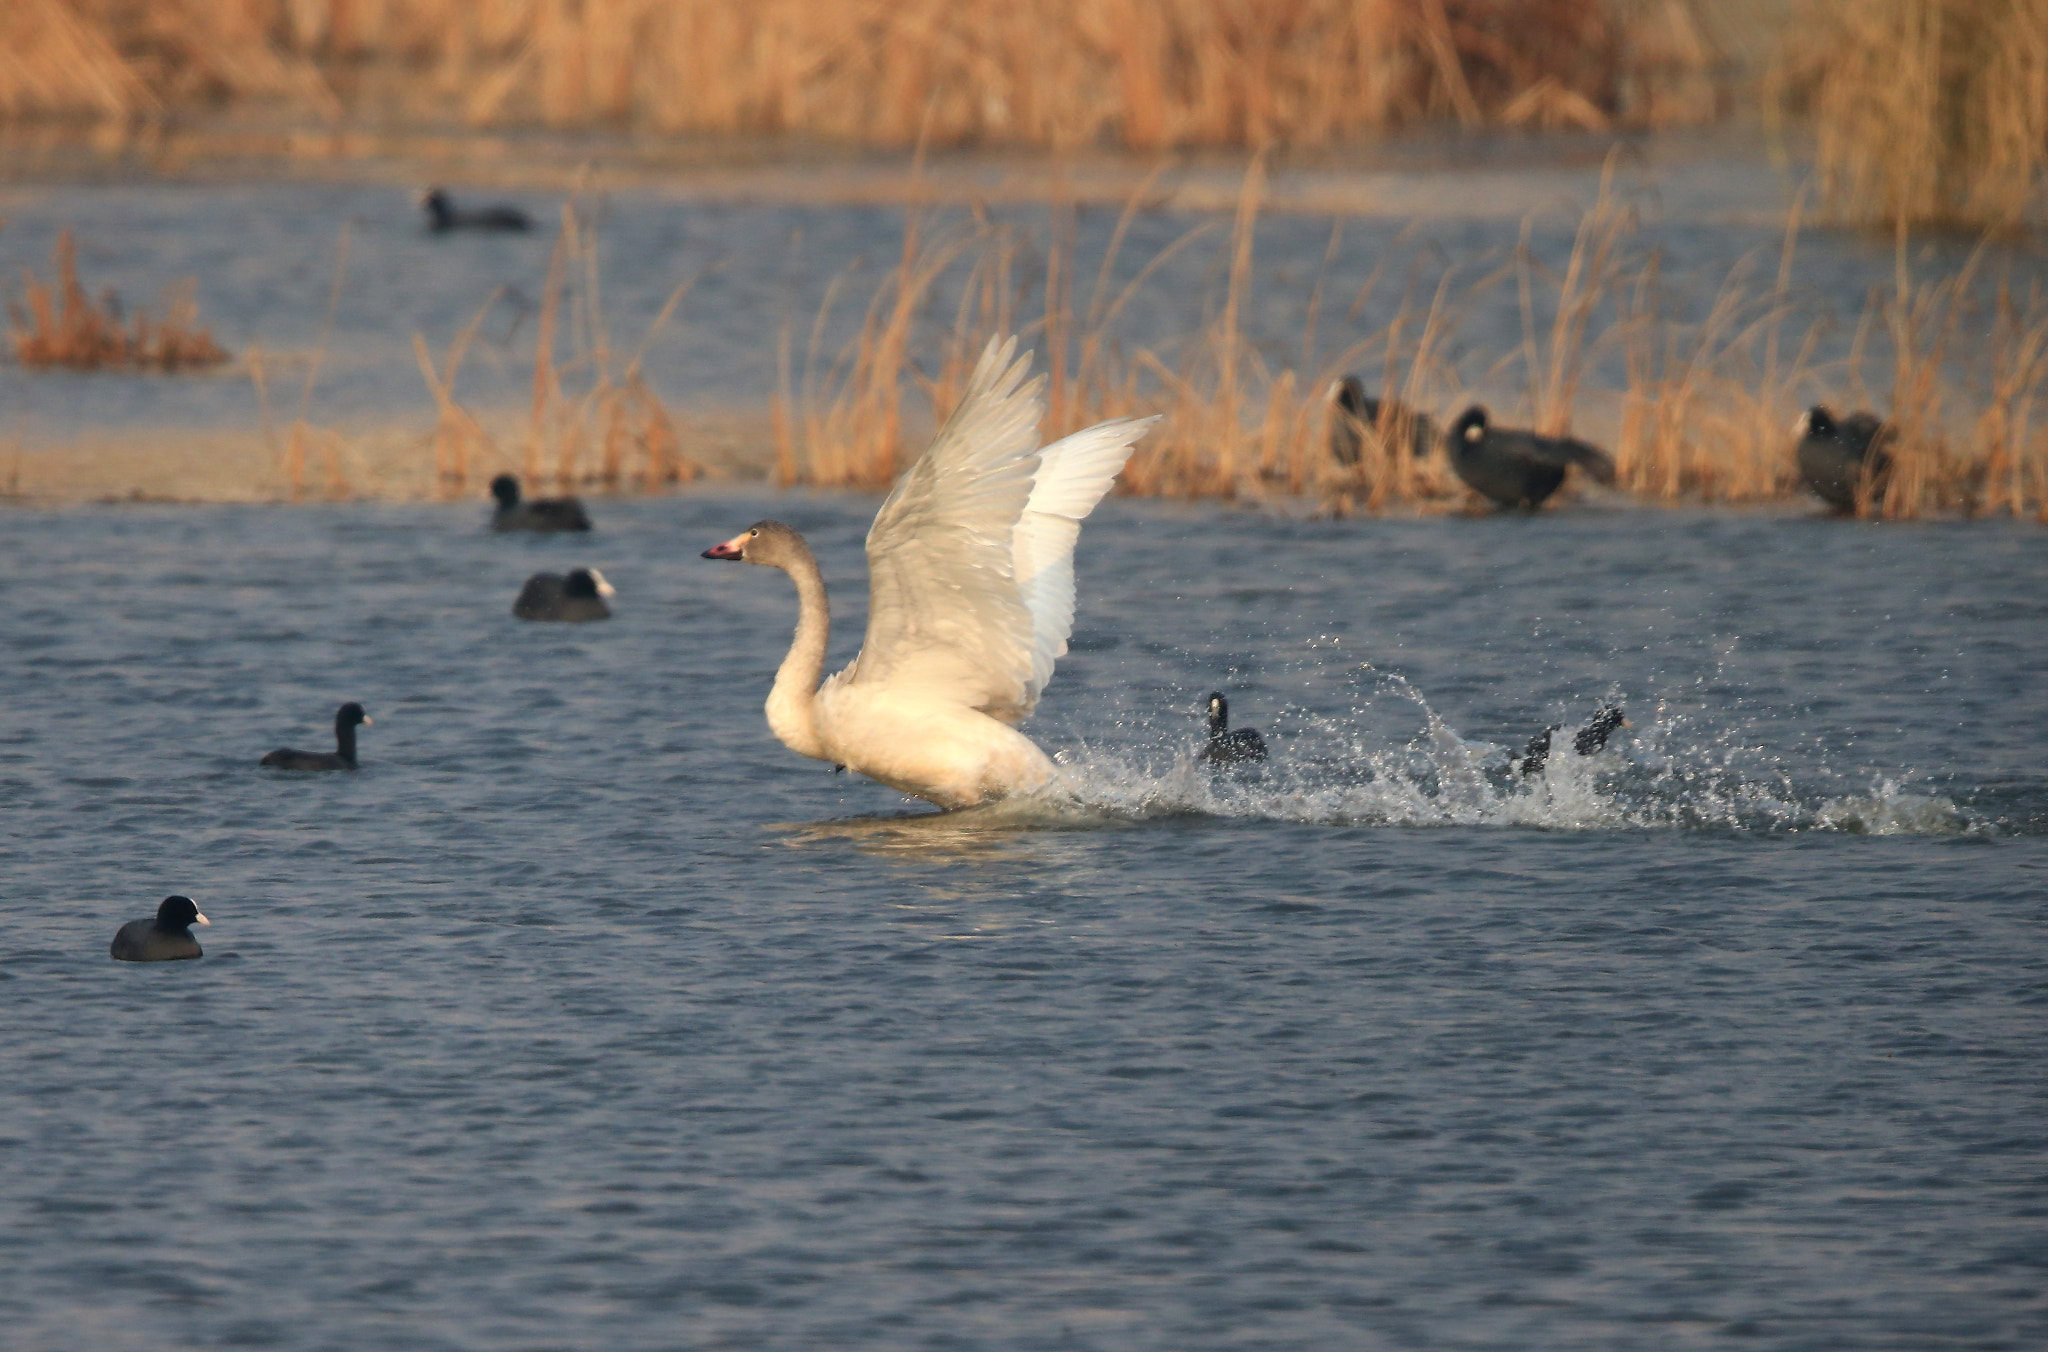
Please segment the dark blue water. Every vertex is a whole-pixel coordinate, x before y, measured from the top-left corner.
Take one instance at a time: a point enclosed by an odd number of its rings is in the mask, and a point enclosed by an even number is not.
[[[2048,1104],[2043,1104],[2048,910],[2048,555],[2038,529],[1989,523],[1868,526],[1791,516],[1562,511],[1532,519],[1333,522],[1110,502],[1082,537],[1077,640],[1030,728],[1073,772],[1069,800],[945,818],[780,748],[759,709],[795,609],[779,574],[700,561],[696,551],[772,510],[818,542],[840,609],[836,653],[857,647],[868,499],[700,497],[594,505],[600,530],[578,541],[491,537],[473,507],[90,509],[0,518],[0,1002],[0,1326],[14,1349],[1296,1348],[2034,1348],[2048,1343]],[[212,917],[202,962],[131,966],[106,957],[113,929],[180,890]],[[599,565],[622,593],[605,625],[524,625],[507,612],[529,571]],[[1524,783],[1505,766],[1533,730],[1611,701],[1635,724],[1604,753]],[[1211,687],[1274,747],[1266,770],[1215,782],[1188,763]],[[274,745],[320,747],[341,700],[369,706],[358,774],[280,775],[255,764]]]

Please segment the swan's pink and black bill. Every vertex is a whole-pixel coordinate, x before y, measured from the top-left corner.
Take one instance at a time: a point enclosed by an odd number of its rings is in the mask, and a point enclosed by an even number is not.
[[[701,554],[702,558],[738,561],[742,559],[741,548],[747,537],[745,533],[705,550]]]

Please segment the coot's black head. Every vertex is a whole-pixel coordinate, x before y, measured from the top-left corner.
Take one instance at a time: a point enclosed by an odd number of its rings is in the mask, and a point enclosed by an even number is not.
[[[428,213],[434,224],[443,226],[453,214],[453,207],[444,190],[438,187],[430,187],[420,196],[420,205]]]
[[[563,595],[572,598],[594,599],[616,595],[615,590],[597,569],[578,568],[569,572],[564,579]]]
[[[351,701],[339,707],[336,717],[336,728],[351,727],[357,725],[368,725],[373,722],[359,703]]]
[[[521,495],[519,480],[513,474],[500,474],[491,481],[490,492],[502,508],[511,508],[519,503]]]
[[[1801,435],[1825,438],[1833,437],[1837,431],[1837,425],[1831,411],[1824,405],[1815,405],[1804,414],[1798,429]]]
[[[1207,699],[1207,714],[1210,731],[1215,734],[1228,729],[1228,705],[1225,696],[1220,692],[1212,692]]]
[[[1332,402],[1340,409],[1362,420],[1369,420],[1373,414],[1366,409],[1368,402],[1361,382],[1356,376],[1346,375],[1337,382],[1332,391]]]
[[[181,895],[173,895],[165,898],[159,907],[156,917],[156,925],[159,929],[175,931],[187,930],[194,923],[204,926],[211,923],[200,913],[191,898]]]
[[[1485,406],[1473,405],[1463,412],[1452,427],[1450,433],[1452,439],[1468,443],[1476,443],[1486,435],[1489,423],[1489,416]]]

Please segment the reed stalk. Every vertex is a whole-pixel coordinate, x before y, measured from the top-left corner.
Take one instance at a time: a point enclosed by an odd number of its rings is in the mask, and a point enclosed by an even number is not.
[[[685,451],[677,423],[645,375],[646,358],[706,269],[676,284],[628,356],[614,342],[602,308],[602,270],[598,236],[580,219],[574,201],[566,203],[543,283],[525,425],[521,437],[521,474],[535,485],[550,476],[560,492],[593,487],[616,493],[633,486],[650,493],[703,475],[706,469]],[[413,353],[437,409],[436,425],[426,438],[434,457],[434,480],[443,497],[462,496],[478,463],[495,475],[498,450],[479,418],[454,395],[463,359],[485,319],[502,295],[494,291],[452,341],[438,368],[423,334],[413,335]]]

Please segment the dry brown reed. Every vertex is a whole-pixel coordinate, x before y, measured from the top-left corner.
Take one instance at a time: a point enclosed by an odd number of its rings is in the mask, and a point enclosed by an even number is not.
[[[551,482],[561,492],[589,489],[656,492],[704,475],[706,468],[684,452],[676,421],[645,377],[645,355],[699,279],[692,277],[674,287],[630,356],[614,349],[601,307],[599,242],[570,202],[565,205],[543,285],[535,342],[528,417],[520,439],[522,476],[530,486]],[[464,359],[482,323],[499,298],[493,294],[451,342],[438,367],[423,334],[413,335],[414,354],[438,409],[435,427],[426,439],[434,459],[434,480],[444,498],[467,494],[473,474],[496,474],[505,468],[499,449],[474,412],[455,397],[455,385]]]
[[[109,289],[94,303],[77,276],[75,244],[69,229],[61,230],[51,258],[55,281],[46,284],[25,268],[22,303],[9,303],[12,349],[16,360],[24,366],[172,372],[215,366],[228,360],[228,355],[198,323],[195,284],[187,279],[165,292],[163,320],[157,321],[140,309],[131,322],[124,319],[119,298]]]
[[[902,0],[892,5],[775,0],[739,7],[722,0],[422,0],[407,4],[331,0],[4,0],[24,38],[0,64],[0,116],[140,117],[241,99],[291,99],[322,114],[460,116],[471,124],[636,125],[669,132],[813,135],[882,144],[1122,145],[1127,147],[1319,145],[1424,119],[1451,118],[1468,125],[1604,127],[1706,121],[1726,106],[1726,74],[1691,0],[1296,0],[1284,5],[1218,0]]]
[[[352,489],[342,466],[347,444],[337,429],[314,426],[310,421],[313,394],[332,334],[344,284],[351,241],[350,230],[345,224],[338,235],[334,270],[320,332],[313,351],[304,361],[305,371],[297,410],[281,451],[277,449],[270,397],[269,358],[262,350],[252,347],[244,359],[258,398],[263,441],[272,451],[292,501],[305,497],[309,463],[317,453],[326,465],[325,495],[332,499],[348,498]]]
[[[1777,103],[1812,116],[1825,207],[1837,218],[1856,224],[2005,230],[2046,218],[2043,180],[2048,174],[2048,0],[1812,0],[1790,32],[1795,36],[1770,79]]]
[[[985,224],[946,235],[912,212],[901,261],[875,288],[857,337],[819,372],[826,309],[814,321],[803,382],[785,377],[774,407],[779,482],[878,490],[892,482],[919,434],[956,401],[966,370],[988,334],[1021,331],[1037,342],[1051,376],[1047,436],[1130,413],[1165,413],[1165,421],[1138,445],[1121,479],[1122,491],[1139,495],[1305,501],[1324,513],[1447,511],[1469,500],[1439,453],[1417,458],[1399,404],[1445,419],[1467,388],[1445,355],[1463,307],[1508,278],[1517,284],[1524,317],[1522,343],[1484,365],[1490,377],[1519,366],[1527,386],[1520,414],[1546,432],[1569,431],[1597,354],[1616,347],[1625,373],[1619,403],[1618,488],[1653,503],[1762,503],[1800,497],[1791,424],[1812,400],[1888,409],[1894,470],[1861,509],[1868,516],[2048,512],[2048,433],[2035,407],[2048,392],[2048,297],[2001,295],[1983,363],[1961,341],[1984,326],[1971,312],[1976,266],[1926,280],[1911,274],[1902,242],[1893,286],[1871,297],[1846,359],[1816,360],[1832,320],[1803,310],[1792,285],[1801,214],[1789,215],[1775,278],[1754,282],[1747,262],[1730,275],[1704,317],[1684,321],[1666,311],[1657,255],[1634,250],[1635,217],[1608,192],[1582,218],[1569,260],[1553,274],[1524,245],[1506,268],[1464,282],[1453,269],[1439,276],[1425,305],[1406,295],[1390,323],[1326,357],[1316,355],[1320,286],[1308,303],[1299,361],[1275,364],[1240,327],[1252,300],[1252,244],[1264,187],[1256,158],[1242,187],[1213,320],[1176,349],[1126,346],[1115,335],[1116,316],[1164,260],[1156,257],[1119,289],[1109,283],[1124,227],[1120,223],[1086,306],[1076,304],[1071,252],[1054,229],[1036,313],[1027,312],[1017,233]],[[1344,371],[1375,371],[1386,400],[1378,425],[1359,428],[1357,461],[1341,465],[1331,450],[1333,377]],[[929,307],[949,266],[964,261],[970,273],[949,327],[928,335],[914,320]],[[1883,345],[1887,399],[1874,401],[1865,385],[1871,350]],[[1383,280],[1377,268],[1354,304],[1354,314]],[[1960,373],[1973,365],[1989,374],[1981,391]]]

